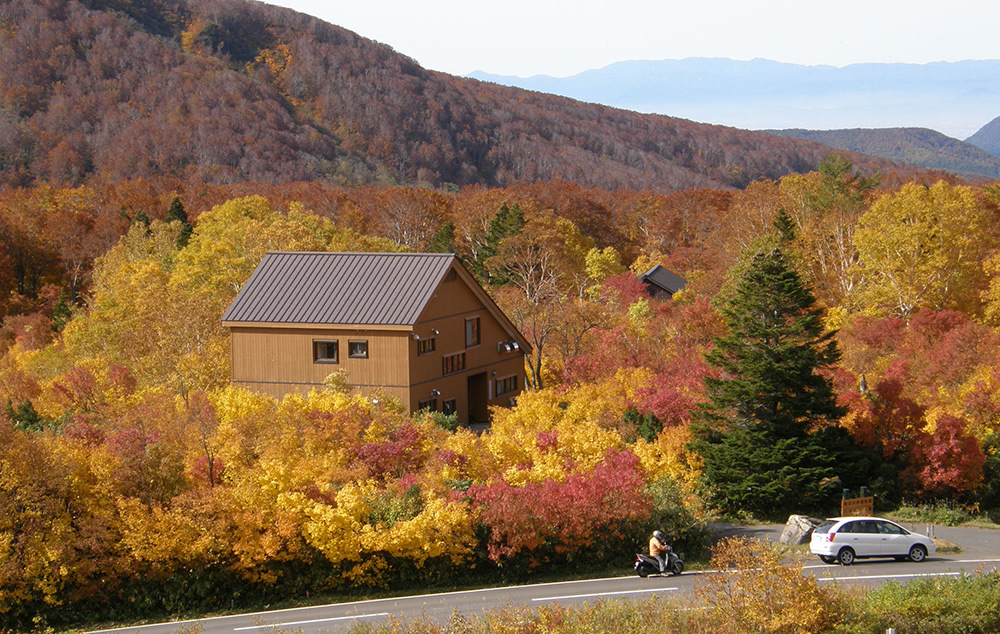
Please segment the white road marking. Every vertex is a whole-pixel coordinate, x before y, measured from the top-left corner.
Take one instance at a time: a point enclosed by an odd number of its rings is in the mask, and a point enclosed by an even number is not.
[[[954,576],[960,576],[964,574],[963,572],[944,572],[940,573],[925,573],[903,574],[878,575],[845,577],[817,577],[817,581],[823,582],[826,581],[846,581],[859,580],[882,579],[908,578],[925,577]]]
[[[608,592],[585,594],[556,596],[531,599],[534,602],[541,602],[568,599],[572,599],[592,597],[609,596],[642,593],[651,593],[677,591],[679,588],[660,588],[656,589],[648,589],[625,591]]]
[[[236,628],[232,631],[238,631],[259,630],[269,628],[274,628],[309,624],[357,619],[382,617],[390,615],[386,612],[380,613],[367,614],[319,619],[302,621],[265,624]]]

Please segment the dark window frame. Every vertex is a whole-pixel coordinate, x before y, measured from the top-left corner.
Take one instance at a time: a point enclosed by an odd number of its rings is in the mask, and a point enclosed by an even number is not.
[[[348,356],[352,359],[369,359],[369,353],[368,340],[353,339],[355,340],[348,339]],[[363,345],[363,353],[355,353],[354,346],[359,345]]]
[[[481,344],[481,320],[479,316],[465,318],[465,342],[467,348],[478,346]]]
[[[339,339],[334,339],[330,340],[326,339],[315,339],[313,342],[313,362],[324,364],[339,364]],[[329,354],[329,346],[332,346],[333,353],[331,357]]]
[[[453,354],[442,356],[442,375],[448,375],[463,371],[466,369],[466,355],[464,351]]]
[[[497,378],[495,380],[494,392],[497,397],[504,395],[513,393],[518,390],[518,378],[516,374]]]
[[[423,355],[434,352],[436,349],[436,341],[435,337],[430,337],[426,338],[422,338],[417,341],[417,355]]]

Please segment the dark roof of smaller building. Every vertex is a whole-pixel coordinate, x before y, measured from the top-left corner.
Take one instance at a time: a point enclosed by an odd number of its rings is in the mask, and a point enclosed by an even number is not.
[[[673,294],[683,289],[686,285],[686,280],[659,265],[656,265],[638,277],[646,283],[655,285],[671,294]]]
[[[314,324],[395,325],[405,326],[414,324],[443,278],[456,260],[452,254],[285,252],[271,252],[266,254],[222,318],[223,322],[248,322]]]

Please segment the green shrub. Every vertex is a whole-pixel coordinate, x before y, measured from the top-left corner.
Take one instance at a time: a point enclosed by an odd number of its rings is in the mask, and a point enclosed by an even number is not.
[[[892,514],[896,517],[907,522],[937,524],[948,526],[957,526],[973,519],[973,515],[965,508],[952,502],[940,501],[932,504],[908,505],[902,505]]]
[[[910,634],[950,632],[983,633],[1000,631],[1000,575],[999,574],[964,576],[957,578],[931,578],[915,580],[906,584],[891,582],[874,589],[855,595],[854,613],[833,631],[841,633],[885,632],[890,628]]]

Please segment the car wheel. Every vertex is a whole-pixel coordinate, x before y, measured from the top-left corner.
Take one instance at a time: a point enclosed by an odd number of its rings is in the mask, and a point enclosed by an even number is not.
[[[927,549],[923,546],[918,544],[912,547],[909,552],[909,559],[914,562],[918,563],[924,561],[927,556]]]
[[[855,560],[855,552],[850,548],[845,547],[838,552],[837,561],[842,565],[847,566],[852,564]]]
[[[818,556],[824,563],[828,564],[832,564],[836,562],[837,561],[836,557],[823,555]]]

